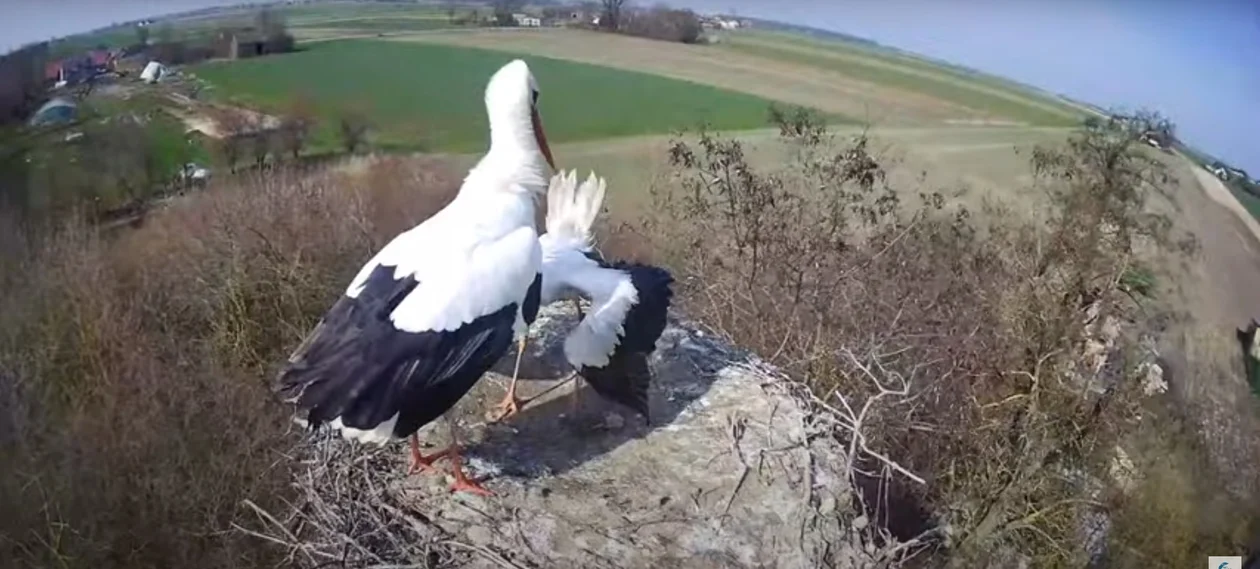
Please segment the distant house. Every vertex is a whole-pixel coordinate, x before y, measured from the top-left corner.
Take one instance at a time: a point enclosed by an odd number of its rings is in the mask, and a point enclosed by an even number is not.
[[[730,19],[719,16],[709,16],[701,19],[701,24],[704,29],[715,30],[735,30],[743,27],[747,27],[745,23],[739,20],[731,18]]]
[[[522,13],[513,13],[512,17],[517,26],[524,27],[540,27],[542,23],[541,19]]]
[[[1229,166],[1221,162],[1217,161],[1208,167],[1211,172],[1221,180],[1226,181],[1240,179],[1244,181],[1249,181],[1250,177],[1245,170],[1240,169]]]
[[[214,40],[214,53],[220,57],[231,59],[240,59],[292,51],[294,44],[292,36],[285,35],[268,38],[251,28],[233,30],[221,30]]]
[[[1153,131],[1147,131],[1142,134],[1140,138],[1142,142],[1159,149],[1164,149],[1168,147],[1168,143],[1165,136],[1161,133]]]

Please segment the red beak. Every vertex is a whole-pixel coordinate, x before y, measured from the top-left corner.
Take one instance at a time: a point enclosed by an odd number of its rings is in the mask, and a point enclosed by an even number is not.
[[[541,119],[536,107],[531,107],[531,114],[532,125],[536,141],[546,160],[553,171],[555,170],[555,166],[553,157],[547,141]]]

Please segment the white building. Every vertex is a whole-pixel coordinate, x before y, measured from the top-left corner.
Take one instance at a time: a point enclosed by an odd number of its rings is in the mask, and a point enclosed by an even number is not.
[[[542,23],[540,18],[529,16],[528,14],[518,13],[511,15],[517,26],[524,27],[540,27]]]

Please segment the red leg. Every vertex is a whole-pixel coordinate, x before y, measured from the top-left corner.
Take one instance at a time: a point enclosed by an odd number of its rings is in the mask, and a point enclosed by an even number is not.
[[[577,417],[579,408],[581,381],[580,377],[575,374],[574,377],[573,390],[571,391],[570,408],[570,417]]]
[[[521,362],[525,348],[526,343],[526,339],[522,338],[518,344],[518,352],[513,375],[510,382],[507,393],[503,401],[497,405],[498,412],[493,417],[493,422],[501,421],[519,413],[522,402],[516,395],[516,386]]]
[[[449,448],[438,452],[428,456],[421,454],[417,434],[412,434],[409,438],[411,457],[411,462],[409,466],[407,474],[411,475],[421,471],[428,472],[437,470],[433,465],[434,462],[450,455],[451,451]]]
[[[462,458],[460,454],[460,448],[454,421],[448,418],[451,434],[451,445],[448,450],[452,463],[452,473],[455,479],[450,488],[452,492],[463,491],[482,496],[491,496],[494,494],[476,482],[468,478],[463,471]]]
[[[488,497],[493,495],[493,493],[478,483],[467,477],[462,468],[462,459],[459,453],[458,447],[452,447],[450,455],[452,463],[452,472],[455,479],[450,488],[452,492],[464,491],[474,494]]]

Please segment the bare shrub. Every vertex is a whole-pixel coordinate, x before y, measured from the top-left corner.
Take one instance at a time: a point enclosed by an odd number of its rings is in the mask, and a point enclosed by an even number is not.
[[[600,0],[600,4],[601,8],[599,26],[602,28],[613,31],[621,30],[623,14],[628,0]]]
[[[339,130],[343,146],[346,152],[353,154],[367,142],[367,135],[371,125],[367,114],[359,108],[347,108],[342,111],[339,117]]]
[[[247,567],[279,565],[281,551],[231,528],[254,526],[254,514],[240,506],[244,498],[268,508],[289,493],[287,416],[266,389],[274,367],[321,314],[365,257],[406,223],[427,215],[449,200],[459,180],[434,161],[417,165],[389,164],[369,180],[360,175],[325,173],[299,177],[287,172],[239,178],[234,185],[184,197],[137,229],[107,241],[80,220],[68,220],[56,231],[5,232],[0,248],[6,275],[21,274],[21,279],[0,278],[0,483],[0,557],[20,567]],[[401,212],[380,223],[372,218],[384,211]]]
[[[214,118],[221,137],[217,144],[217,149],[222,159],[228,166],[230,171],[235,173],[238,161],[246,153],[250,140],[250,135],[252,128],[252,122],[248,116],[243,113],[230,110],[225,110],[216,114]]]
[[[311,97],[299,95],[292,98],[279,128],[280,141],[283,149],[290,154],[292,159],[297,160],[308,142],[311,132],[315,128],[317,121],[317,114]]]
[[[524,6],[523,0],[495,0],[492,4],[494,21],[496,25],[506,27],[515,27],[517,23],[512,14],[519,12]]]
[[[666,6],[657,6],[648,10],[633,12],[621,25],[621,30],[628,34],[659,40],[691,44],[700,43],[703,30],[698,16],[690,10],[682,9],[673,9]]]
[[[1118,445],[1138,426],[1138,336],[1151,309],[1140,309],[1121,283],[1137,264],[1139,247],[1171,245],[1168,220],[1145,212],[1146,193],[1166,183],[1162,170],[1137,149],[1145,115],[1130,123],[1097,121],[1074,135],[1066,146],[1036,150],[1031,168],[1052,202],[1046,220],[1023,220],[1000,203],[986,203],[975,213],[931,191],[912,196],[892,189],[865,133],[839,142],[807,111],[772,109],[785,152],[782,168],[765,172],[750,165],[742,142],[702,133],[670,144],[673,179],[654,188],[652,213],[621,235],[634,235],[620,246],[649,247],[677,273],[682,308],[713,330],[753,350],[810,386],[820,400],[854,419],[835,434],[857,445],[864,470],[855,475],[862,510],[903,540],[933,539],[947,548],[954,565],[981,566],[1027,560],[1038,566],[1080,566],[1097,553],[1096,544],[1079,538],[1092,516],[1115,514],[1128,500],[1107,501],[1107,469]]]

